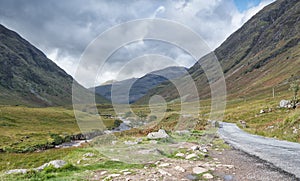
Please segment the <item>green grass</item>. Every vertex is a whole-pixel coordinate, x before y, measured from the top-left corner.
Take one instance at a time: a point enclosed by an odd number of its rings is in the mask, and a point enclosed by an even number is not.
[[[45,147],[52,144],[59,137],[63,139],[71,135],[79,134],[81,131],[78,126],[76,119],[75,119],[73,110],[60,107],[38,108],[32,108],[17,106],[0,106],[0,149],[11,152],[23,152],[32,151],[36,149]],[[103,123],[101,128],[97,129],[103,130],[104,128],[111,129],[119,125],[120,123],[118,119],[106,118],[102,118]],[[82,125],[87,125],[92,124],[96,121],[101,122],[97,116],[83,112],[79,114],[85,121]]]

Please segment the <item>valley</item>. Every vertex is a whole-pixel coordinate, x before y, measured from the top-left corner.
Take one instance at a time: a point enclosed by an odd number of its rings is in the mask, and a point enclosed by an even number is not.
[[[58,33],[49,25],[45,26],[52,31],[46,41],[41,34],[35,34],[35,39],[25,33],[12,31],[14,23],[10,26],[0,25],[0,180],[97,180],[144,181],[175,180],[189,181],[195,180],[231,181],[248,180],[296,181],[300,179],[300,164],[298,160],[300,143],[300,6],[299,0],[277,0],[263,6],[264,0],[258,6],[262,8],[243,23],[217,47],[192,62],[193,55],[187,56],[188,50],[178,50],[181,46],[172,42],[176,48],[170,49],[166,46],[144,40],[145,34],[157,31],[145,22],[155,22],[157,14],[168,12],[164,6],[159,6],[141,26],[127,28],[124,23],[122,35],[118,33],[113,37],[104,37],[106,47],[101,47],[103,41],[97,44],[97,39],[91,41],[100,47],[94,47],[86,40],[92,37],[103,38],[99,32],[91,34],[87,33],[94,24],[90,23],[79,30],[74,38],[63,30]],[[160,33],[165,36],[173,36],[177,40],[190,43],[191,49],[201,52],[203,47],[193,47],[195,42],[188,36],[180,33],[180,27],[177,23],[173,34],[163,28]],[[125,41],[129,44],[123,44],[107,58],[107,67],[103,70],[94,64],[102,58],[90,52],[102,53],[106,48],[117,47],[114,43]],[[53,48],[52,41],[59,34],[74,41]],[[129,57],[133,61],[137,55],[149,61],[135,64],[127,70],[122,69],[129,64],[123,62]],[[85,19],[77,23],[81,25],[93,20],[97,15],[79,11]],[[83,52],[88,52],[88,64],[76,70],[76,66],[83,56]],[[125,39],[134,32],[142,32],[140,39],[134,41]],[[164,66],[162,60],[167,57],[175,61],[176,65]],[[157,52],[161,53],[161,61],[155,62],[149,58]],[[185,2],[177,13],[184,13],[189,4],[195,2]],[[156,71],[145,71],[149,62],[156,65]],[[208,14],[219,14],[216,12],[206,12],[205,16],[198,11],[197,16],[207,19]],[[234,23],[245,11],[235,16],[228,12]],[[214,59],[218,60],[220,72],[213,66]],[[124,16],[115,22],[128,22]],[[98,78],[90,77],[96,69]],[[119,77],[123,78],[119,81],[106,81]],[[129,7],[118,7],[127,13]],[[76,77],[76,71],[82,73],[82,77]],[[41,39],[31,43],[23,37],[33,40]],[[4,16],[0,10],[0,24]],[[145,74],[136,78],[136,72]],[[219,85],[223,78],[226,85]],[[224,94],[215,94],[222,89]],[[45,53],[36,47],[44,48]],[[172,8],[178,10],[179,4]],[[156,28],[166,27],[162,24]],[[118,75],[123,70],[122,76]],[[101,21],[107,20],[101,17]]]

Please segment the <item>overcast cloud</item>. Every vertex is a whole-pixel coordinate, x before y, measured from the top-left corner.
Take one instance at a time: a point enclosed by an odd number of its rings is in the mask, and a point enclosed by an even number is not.
[[[0,23],[16,31],[40,49],[51,59],[71,75],[74,75],[80,56],[89,43],[104,31],[113,26],[132,20],[144,18],[163,18],[179,22],[189,27],[201,36],[203,39],[212,50],[218,46],[232,33],[240,27],[256,13],[274,0],[262,0],[259,5],[250,7],[243,12],[239,12],[233,0],[185,0],[187,1],[174,0],[160,1],[162,0],[146,1],[101,0],[74,0],[70,1],[54,0],[43,1],[37,0],[8,0],[6,1],[0,1]],[[124,79],[132,77],[138,77],[151,70],[165,67],[173,64],[168,61],[169,63],[157,66],[145,63],[140,65],[139,71],[134,71],[135,67],[130,71],[125,71],[121,76],[117,73],[120,69],[120,62],[129,60],[145,54],[159,54],[165,57],[169,57],[176,61],[174,65],[180,65],[188,67],[192,66],[195,61],[180,49],[174,46],[167,45],[161,42],[141,41],[127,45],[119,50],[111,59],[105,69],[101,72],[101,76],[97,80],[99,84],[112,79]],[[93,86],[82,78],[79,82],[87,87]]]

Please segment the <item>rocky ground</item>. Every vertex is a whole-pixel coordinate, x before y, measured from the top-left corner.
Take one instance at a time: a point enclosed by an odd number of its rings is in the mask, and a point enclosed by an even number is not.
[[[233,149],[222,141],[216,134],[209,132],[187,133],[188,135],[175,134],[170,136],[162,130],[152,134],[147,138],[133,138],[131,137],[113,142],[113,147],[106,149],[109,151],[104,155],[111,158],[111,160],[124,162],[124,158],[130,158],[129,163],[136,161],[141,163],[141,160],[136,159],[140,156],[144,159],[141,167],[126,168],[120,169],[116,167],[114,168],[88,170],[84,180],[95,180],[134,181],[175,181],[179,180],[186,181],[192,180],[233,181],[293,181],[298,179],[255,157],[247,155],[243,152]],[[96,154],[92,153],[84,153],[81,158],[77,158],[75,166],[88,166],[94,162],[100,161]],[[17,173],[21,173],[26,174],[27,170],[23,173],[24,169],[12,170],[6,174]],[[50,162],[39,167],[38,171],[42,170],[50,164],[58,168]],[[66,164],[63,160],[57,162]],[[109,153],[117,153],[110,156]],[[121,147],[123,152],[119,152]],[[157,136],[162,138],[156,139]],[[129,150],[129,152],[124,151]]]
[[[224,144],[220,139],[209,144],[203,145],[193,142],[181,142],[168,145],[176,150],[181,150],[181,152],[175,152],[174,155],[163,157],[157,161],[149,162],[143,169],[123,170],[117,172],[111,173],[106,170],[97,170],[92,177],[88,178],[90,180],[102,180],[131,181],[139,180],[151,181],[162,180],[168,181],[187,180],[185,181],[194,180],[214,180],[219,181],[223,180],[228,181],[274,181],[289,181],[298,180],[294,177],[279,170],[271,165],[256,158],[248,155],[243,152],[234,149]]]

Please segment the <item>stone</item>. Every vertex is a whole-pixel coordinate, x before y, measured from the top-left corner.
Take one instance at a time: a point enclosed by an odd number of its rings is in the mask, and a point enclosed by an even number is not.
[[[124,175],[129,175],[133,172],[123,172]]]
[[[94,157],[96,155],[93,153],[86,153],[82,156],[85,157]]]
[[[232,181],[234,177],[231,175],[225,175],[223,178],[224,181]]]
[[[234,165],[223,165],[223,167],[226,167],[230,169],[234,168]]]
[[[200,150],[205,153],[207,153],[209,151],[205,148],[201,148]]]
[[[36,168],[33,170],[40,171],[41,171],[45,168],[49,166],[53,166],[55,168],[60,168],[66,165],[68,163],[63,160],[54,160],[52,161],[51,161],[42,165],[42,166]]]
[[[169,138],[169,135],[164,131],[166,130],[161,129],[157,132],[152,132],[147,135],[147,138],[150,139],[158,139]]]
[[[124,144],[129,145],[134,145],[138,144],[138,142],[128,141],[124,141]]]
[[[192,174],[188,174],[187,176],[186,174],[186,178],[189,180],[198,180],[197,176]]]
[[[104,175],[108,173],[108,171],[104,171],[100,172],[100,175]]]
[[[119,174],[111,174],[109,175],[105,178],[111,179],[112,178],[119,177],[121,175]]]
[[[213,179],[214,178],[213,175],[212,175],[209,173],[205,173],[205,175],[204,173],[202,177],[206,179]]]
[[[165,175],[169,176],[173,176],[172,175],[164,170],[160,169],[158,169],[158,172],[162,175],[167,176]]]
[[[186,155],[183,153],[179,153],[181,152],[178,153],[174,156],[179,157],[184,157]]]
[[[187,159],[197,158],[199,156],[197,154],[193,153],[188,155],[184,158],[186,159],[189,160]]]
[[[186,170],[183,168],[179,166],[176,166],[174,169],[181,172],[185,172]]]
[[[195,151],[200,149],[198,145],[195,145],[191,147],[191,150]]]
[[[281,100],[279,104],[279,107],[282,108],[287,108],[290,103],[290,101],[286,100]]]
[[[172,164],[168,163],[163,163],[158,166],[159,167],[168,167]]]
[[[9,170],[4,173],[6,174],[26,174],[28,170],[26,169],[12,169],[14,170]]]
[[[262,114],[266,112],[262,109],[261,111],[260,109],[260,114]]]
[[[194,167],[193,169],[193,173],[196,174],[201,174],[208,171],[208,169],[201,167]]]

